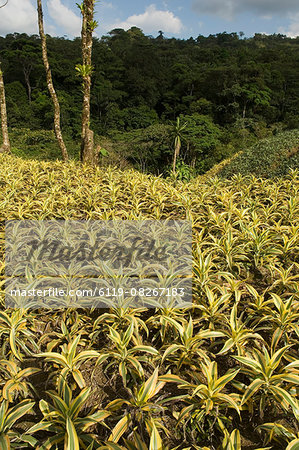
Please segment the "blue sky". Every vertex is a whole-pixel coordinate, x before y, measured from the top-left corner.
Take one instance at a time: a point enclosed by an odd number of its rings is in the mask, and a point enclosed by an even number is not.
[[[99,0],[96,7],[96,17],[99,22],[97,33],[99,37],[114,28],[122,28],[127,29],[133,26],[138,26],[147,34],[156,36],[159,30],[163,30],[166,37],[188,38],[191,36],[196,37],[200,34],[206,35],[219,33],[224,31],[231,32],[243,31],[247,37],[257,33],[282,33],[292,37],[299,35],[299,0],[171,0],[107,0],[103,1]],[[76,0],[43,0],[46,32],[53,35],[73,37],[79,35],[81,24],[80,13],[76,5]],[[9,0],[7,5],[0,9],[0,35],[15,32],[37,33],[36,16],[36,0]],[[0,0],[1,5],[6,0]]]

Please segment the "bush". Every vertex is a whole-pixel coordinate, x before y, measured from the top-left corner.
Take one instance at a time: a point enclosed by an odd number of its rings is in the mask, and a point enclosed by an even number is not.
[[[26,128],[18,129],[14,128],[10,130],[10,136],[13,153],[26,159],[51,160],[61,159],[61,154],[54,132],[50,130],[31,130]],[[70,157],[73,158],[78,159],[79,155],[79,143],[74,142],[69,135],[64,134],[64,138]]]

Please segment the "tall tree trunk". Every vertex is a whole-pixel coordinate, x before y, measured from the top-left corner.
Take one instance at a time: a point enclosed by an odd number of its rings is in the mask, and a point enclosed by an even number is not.
[[[179,156],[181,145],[180,140],[178,139],[175,146],[173,162],[173,173],[176,173],[176,165],[177,157]]]
[[[38,20],[40,39],[41,37],[42,53],[43,61],[46,73],[47,84],[50,95],[53,103],[54,109],[54,130],[62,155],[64,161],[68,160],[68,154],[62,135],[60,124],[60,107],[56,93],[54,87],[50,68],[48,59],[46,41],[46,36],[44,30],[42,5],[41,0],[37,0]]]
[[[0,148],[0,153],[9,152],[10,152],[10,144],[8,131],[7,120],[7,113],[6,104],[5,91],[3,78],[3,74],[1,68],[1,64],[0,67],[0,99],[1,119],[2,135],[3,139],[3,143],[1,147]]]
[[[88,164],[97,165],[97,155],[94,146],[93,133],[90,129],[90,99],[91,83],[92,61],[92,34],[97,22],[94,22],[94,10],[95,0],[84,0],[81,6],[82,20],[82,29],[81,33],[82,43],[82,66],[83,90],[82,122],[81,147],[81,161]]]

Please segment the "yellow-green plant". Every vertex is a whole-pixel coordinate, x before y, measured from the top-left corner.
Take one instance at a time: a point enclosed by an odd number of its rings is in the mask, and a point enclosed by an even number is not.
[[[243,386],[244,393],[241,404],[248,406],[249,410],[253,413],[254,404],[259,403],[259,412],[262,418],[266,407],[273,403],[287,410],[291,408],[296,418],[299,418],[299,405],[297,399],[288,392],[287,386],[292,385],[299,386],[299,379],[297,367],[299,366],[298,362],[292,363],[281,367],[283,358],[290,346],[284,346],[271,355],[265,347],[263,352],[253,349],[251,357],[239,356],[233,357],[243,365],[242,372],[249,376],[250,382],[249,386]]]
[[[234,235],[233,230],[231,229],[220,238],[213,235],[211,237],[213,241],[212,248],[216,249],[216,254],[219,255],[219,264],[223,265],[224,268],[229,270],[232,273],[240,273],[243,264],[244,267],[244,262],[248,261],[249,259],[247,255],[247,242],[243,240],[240,235]]]
[[[164,386],[165,382],[159,380],[158,373],[158,368],[156,368],[153,374],[145,382],[129,391],[130,393],[130,399],[126,400],[121,398],[116,399],[107,405],[107,411],[116,411],[124,405],[126,405],[126,413],[118,422],[113,429],[109,440],[117,443],[120,439],[130,428],[136,429],[143,439],[146,430],[150,437],[155,427],[157,429],[162,427],[161,419],[159,416],[163,411],[163,400],[158,398],[154,399]]]
[[[183,422],[190,422],[191,427],[197,430],[201,435],[207,438],[212,429],[216,425],[221,430],[225,429],[225,423],[230,421],[225,413],[229,409],[234,409],[240,416],[240,407],[239,396],[225,393],[227,385],[238,375],[239,370],[229,371],[224,375],[219,378],[217,364],[214,360],[208,364],[201,364],[202,373],[191,375],[196,379],[196,383],[188,383],[184,382],[180,387],[186,389],[190,389],[191,393],[187,394],[183,399],[188,405],[182,408],[177,417],[178,423]],[[161,376],[161,381],[165,378]],[[205,380],[202,380],[202,375]]]
[[[208,177],[196,177],[190,182],[172,181],[126,169],[90,167],[74,163],[26,161],[11,155],[0,155],[0,341],[1,359],[14,362],[18,368],[2,365],[1,384],[3,395],[12,402],[7,407],[8,415],[15,402],[30,394],[30,381],[41,399],[54,408],[53,403],[40,388],[40,381],[49,375],[48,384],[61,374],[67,379],[74,400],[85,382],[93,391],[78,417],[85,417],[87,405],[112,403],[111,413],[105,420],[106,427],[99,437],[97,425],[82,433],[95,434],[94,444],[84,443],[86,448],[147,448],[157,444],[155,428],[163,442],[161,447],[169,450],[218,449],[231,444],[238,448],[239,430],[242,438],[254,433],[255,422],[281,424],[291,432],[284,440],[273,434],[279,448],[298,444],[294,413],[298,402],[298,332],[299,182],[298,171],[294,171],[286,177],[269,180],[255,177],[238,175],[229,180]],[[6,308],[4,288],[5,280],[5,220],[79,219],[84,224],[86,220],[189,219],[193,229],[193,279],[192,306],[182,309],[157,304],[152,310],[128,307],[119,308],[104,298],[107,310],[64,308],[53,310],[18,311]],[[21,434],[26,428],[27,417],[23,416],[10,430],[11,446],[17,448],[42,445],[55,436],[55,431],[44,429],[31,436]],[[205,376],[201,363],[218,365],[217,380],[235,371],[240,363],[241,369],[219,392]],[[34,365],[31,360],[32,354],[49,350],[49,358],[37,359],[42,376],[24,377],[26,369]],[[142,399],[142,390],[153,372],[159,369],[160,376],[152,385],[154,394]],[[132,322],[134,329],[127,346],[120,343]],[[120,378],[118,364],[127,367],[126,388]],[[187,407],[195,408],[187,414],[174,426],[180,414]],[[117,332],[118,344],[109,338],[111,328]],[[223,336],[203,338],[209,332],[227,333]],[[152,353],[135,350],[139,346],[152,347]],[[78,275],[78,267],[73,262],[70,268],[73,275]],[[71,346],[79,336],[80,340],[72,356]],[[229,405],[229,399],[238,406],[240,416],[234,407]],[[198,350],[207,355],[207,360],[200,358]],[[263,445],[262,440],[251,445],[255,448]],[[248,411],[253,414],[254,420],[248,421]],[[56,446],[63,449],[66,439]],[[264,340],[250,337],[256,333]],[[276,368],[272,358],[280,360]],[[106,376],[102,371],[110,363]],[[56,394],[63,400],[63,392]],[[12,435],[18,429],[19,437]],[[105,355],[115,353],[110,359]]]
[[[167,346],[162,358],[162,364],[166,359],[170,362],[173,361],[179,371],[184,365],[190,368],[189,370],[195,369],[201,359],[208,365],[210,361],[207,351],[201,348],[203,343],[206,339],[211,339],[219,337],[223,337],[223,333],[220,331],[202,330],[194,333],[192,318],[190,316],[189,322],[185,324],[174,323],[175,328],[178,329],[180,341],[179,343]]]
[[[56,348],[64,344],[68,344],[72,342],[76,338],[79,332],[81,337],[80,340],[80,346],[86,346],[86,344],[88,333],[81,324],[78,319],[76,322],[69,326],[65,323],[63,319],[62,319],[60,324],[61,332],[56,331],[52,331],[44,333],[40,339],[39,342],[40,345],[44,344],[45,341],[47,345],[47,351],[52,352]]]
[[[231,293],[225,293],[221,295],[216,291],[206,287],[205,290],[205,298],[201,300],[200,304],[196,304],[196,308],[201,311],[202,315],[198,321],[200,322],[207,323],[210,330],[215,330],[219,327],[223,325],[224,319],[226,312],[230,305]]]
[[[70,374],[81,389],[85,387],[85,382],[82,374],[80,370],[80,366],[86,361],[90,359],[100,357],[100,355],[97,351],[93,350],[87,350],[77,353],[77,348],[80,343],[81,336],[79,335],[72,341],[68,344],[64,344],[60,347],[61,349],[61,353],[55,352],[45,352],[37,354],[36,356],[41,358],[45,358],[45,362],[50,362],[57,367],[58,365],[58,375],[66,380]]]
[[[293,334],[298,338],[299,336],[299,330],[298,321],[299,317],[298,306],[298,300],[296,300],[294,296],[292,296],[285,300],[276,294],[271,293],[272,304],[276,307],[271,309],[268,314],[265,315],[260,319],[259,324],[260,325],[266,322],[270,323],[273,331],[274,340],[275,348],[281,338],[286,346],[290,341],[290,335]]]
[[[243,321],[243,314],[241,314],[239,318],[237,315],[237,305],[234,305],[231,311],[229,320],[226,318],[228,330],[223,330],[223,334],[227,337],[227,339],[223,347],[218,353],[218,355],[224,354],[228,352],[232,352],[237,351],[237,355],[244,355],[246,351],[246,347],[249,343],[253,344],[252,340],[254,339],[262,342],[263,340],[262,336],[252,330],[248,329]]]
[[[33,446],[36,441],[32,438],[31,439],[30,433],[27,435],[22,435],[14,429],[15,423],[31,410],[35,403],[29,400],[24,400],[20,402],[15,406],[9,407],[9,403],[7,400],[3,400],[0,405],[0,444],[1,450],[9,450],[12,448],[22,448],[22,443],[26,442]]]
[[[2,388],[2,398],[9,401],[10,403],[17,399],[19,395],[26,397],[29,395],[30,390],[34,391],[34,388],[27,378],[41,371],[39,370],[41,369],[29,367],[22,369],[17,361],[11,360],[0,360],[0,384]]]
[[[225,430],[225,435],[222,445],[223,450],[240,450],[242,449],[241,444],[241,438],[239,430],[235,429],[231,434],[226,431],[228,430]]]
[[[0,311],[0,337],[5,338],[1,349],[3,358],[11,354],[19,360],[23,360],[24,355],[32,355],[33,350],[37,351],[38,347],[34,339],[34,333],[30,330],[28,320],[30,317],[24,309],[18,309],[8,312]]]
[[[134,333],[136,337],[140,341],[140,330],[144,330],[148,336],[148,329],[144,321],[140,317],[141,313],[147,310],[143,308],[110,308],[109,313],[104,313],[98,316],[93,325],[91,336],[92,341],[95,341],[101,332],[105,331],[109,331],[109,327],[112,327],[116,329],[125,330],[132,322],[134,325]]]
[[[124,333],[119,333],[110,326],[110,333],[109,338],[114,343],[114,347],[101,354],[98,360],[99,364],[107,360],[112,360],[105,369],[107,371],[111,366],[118,367],[119,374],[122,378],[125,387],[127,386],[128,380],[128,372],[132,377],[136,383],[137,378],[144,378],[144,371],[141,362],[148,363],[150,362],[148,358],[139,354],[145,354],[158,356],[159,352],[154,347],[146,345],[136,345],[130,348],[130,342],[133,336],[134,328],[134,323],[132,320],[131,324]]]
[[[42,430],[50,432],[53,435],[46,439],[44,443],[36,447],[40,450],[45,450],[56,449],[60,444],[64,444],[65,449],[74,450],[85,449],[95,441],[96,443],[96,436],[87,432],[89,428],[96,423],[101,423],[111,414],[107,411],[98,409],[95,405],[88,414],[81,415],[84,407],[88,398],[91,394],[91,388],[85,388],[75,397],[71,389],[61,376],[58,383],[58,392],[53,391],[49,391],[48,394],[53,403],[50,403],[42,399],[39,404],[43,419],[28,430],[28,434],[33,434]]]
[[[181,308],[168,307],[164,306],[154,311],[156,312],[147,320],[146,324],[152,327],[159,328],[159,331],[155,335],[155,339],[159,336],[162,342],[163,343],[171,341],[178,333],[177,328],[177,324],[185,321],[184,316],[184,312]]]
[[[288,428],[279,423],[266,423],[256,428],[260,431],[264,431],[268,434],[267,438],[267,442],[275,441],[281,444],[283,441],[288,443],[286,450],[296,450],[299,446],[299,434]]]

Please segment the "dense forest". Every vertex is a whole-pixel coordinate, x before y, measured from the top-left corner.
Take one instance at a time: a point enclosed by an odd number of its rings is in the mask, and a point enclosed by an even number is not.
[[[182,146],[177,166],[182,173],[203,173],[215,164],[265,137],[269,137],[281,130],[299,128],[299,80],[298,75],[299,53],[299,38],[291,39],[279,34],[271,35],[256,34],[250,38],[244,38],[243,33],[222,33],[205,37],[200,35],[194,40],[166,39],[161,31],[158,37],[147,36],[136,26],[129,30],[115,29],[101,38],[93,38],[93,65],[91,103],[91,125],[96,134],[96,142],[101,145],[100,159],[119,166],[132,166],[145,172],[168,174],[171,169],[175,137],[179,136]],[[38,152],[44,157],[59,157],[57,150],[50,151],[52,145],[56,148],[54,137],[48,130],[53,129],[53,116],[51,99],[48,94],[41,54],[40,36],[14,33],[0,38],[0,56],[6,89],[8,120],[13,144],[34,155],[34,145],[38,145]],[[60,102],[62,130],[72,156],[76,156],[81,127],[82,82],[75,68],[80,62],[81,38],[71,39],[47,36],[47,42],[53,78]],[[42,152],[43,146],[48,148],[46,154]]]

